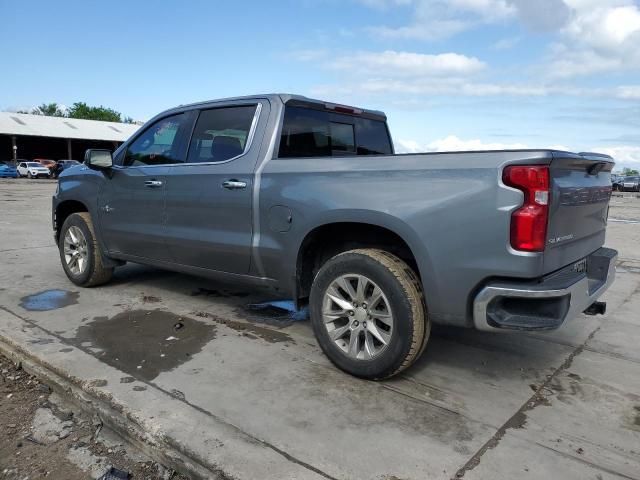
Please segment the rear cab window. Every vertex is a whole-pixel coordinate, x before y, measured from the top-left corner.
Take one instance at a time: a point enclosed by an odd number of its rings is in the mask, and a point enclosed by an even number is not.
[[[297,106],[286,106],[283,120],[278,157],[283,158],[308,157],[320,157],[392,154],[391,141],[386,124],[383,120],[377,120],[354,115],[345,114]]]

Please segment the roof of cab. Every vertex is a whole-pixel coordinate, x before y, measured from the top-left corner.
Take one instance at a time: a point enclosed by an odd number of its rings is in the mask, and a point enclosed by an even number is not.
[[[364,114],[369,117],[374,117],[382,120],[386,120],[386,116],[384,112],[376,110],[366,109],[317,99],[313,99],[305,96],[286,93],[271,93],[267,94],[261,94],[246,96],[230,97],[198,102],[182,105],[174,109],[182,109],[188,107],[196,107],[214,103],[258,99],[266,99],[270,101],[281,102],[285,104],[292,102],[303,104],[316,105],[328,109],[332,109],[339,107],[350,109],[359,114]]]

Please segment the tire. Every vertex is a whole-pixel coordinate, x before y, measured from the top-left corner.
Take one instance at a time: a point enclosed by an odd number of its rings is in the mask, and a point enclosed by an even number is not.
[[[375,249],[357,249],[338,254],[323,265],[316,275],[311,289],[309,305],[311,320],[315,335],[321,348],[334,365],[346,372],[358,377],[376,380],[387,378],[397,374],[409,367],[420,356],[426,345],[430,331],[430,324],[420,283],[415,273],[404,261],[386,251]],[[363,299],[372,301],[370,306],[357,301]],[[362,283],[364,294],[358,294],[357,290]],[[356,303],[350,302],[349,288]],[[330,311],[334,315],[326,315]]]
[[[101,252],[96,237],[90,214],[88,212],[72,213],[65,221],[61,230],[58,245],[61,262],[64,270],[67,276],[74,284],[84,287],[91,287],[105,284],[111,280],[114,268],[108,268],[104,266]],[[65,252],[67,235],[70,230],[75,234],[72,236],[78,240],[76,249],[69,248],[70,251],[79,250],[84,251],[86,255],[81,255],[84,259],[83,268],[73,270],[78,263],[70,264],[67,260]],[[80,238],[80,233],[84,238],[84,244]]]
[[[33,175],[30,173],[32,172],[28,172],[27,176],[29,179],[33,179]]]

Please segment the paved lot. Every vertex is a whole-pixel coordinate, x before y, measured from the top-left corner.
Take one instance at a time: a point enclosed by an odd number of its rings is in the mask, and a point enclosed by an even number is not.
[[[613,198],[607,245],[620,250],[618,279],[606,297],[609,312],[604,317],[579,317],[556,332],[544,334],[494,334],[437,328],[421,361],[398,379],[377,383],[354,379],[334,369],[319,351],[307,321],[296,321],[270,311],[252,310],[246,306],[268,299],[263,294],[183,275],[132,265],[119,269],[111,285],[95,289],[78,289],[64,277],[50,230],[50,199],[55,183],[0,180],[0,348],[29,359],[35,368],[50,374],[71,394],[91,404],[130,436],[158,451],[163,458],[201,475],[235,478],[443,479],[461,477],[472,479],[640,479],[640,223],[640,198]]]

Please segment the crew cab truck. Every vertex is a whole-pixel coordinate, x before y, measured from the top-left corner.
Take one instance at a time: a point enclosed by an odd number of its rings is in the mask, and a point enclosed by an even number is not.
[[[53,229],[64,271],[73,283],[90,288],[109,281],[114,269],[125,262],[135,262],[236,283],[266,287],[275,295],[309,303],[311,322],[320,347],[336,366],[354,375],[374,379],[390,377],[409,367],[426,347],[432,322],[497,332],[555,329],[582,312],[602,314],[605,305],[597,300],[614,280],[617,252],[603,247],[611,188],[612,157],[547,149],[413,154],[395,154],[384,113],[290,95],[274,94],[211,101],[173,108],[154,117],[116,151],[88,150],[83,166],[62,172],[53,202]]]

